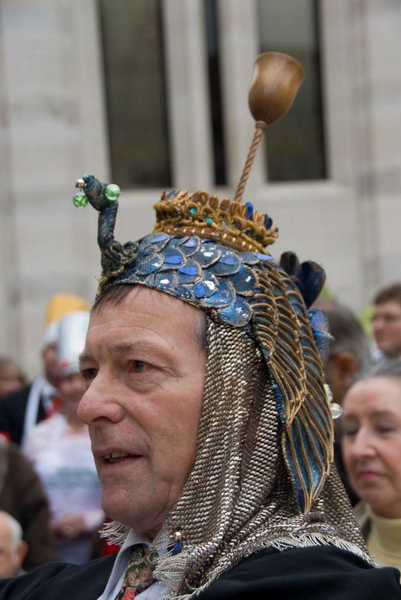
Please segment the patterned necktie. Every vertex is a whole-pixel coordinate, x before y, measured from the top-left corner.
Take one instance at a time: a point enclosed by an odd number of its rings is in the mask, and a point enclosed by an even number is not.
[[[143,591],[153,583],[153,572],[157,557],[157,553],[146,546],[142,545],[136,545],[131,551],[127,569],[124,579],[122,587],[115,599],[116,600],[133,600],[137,595]]]

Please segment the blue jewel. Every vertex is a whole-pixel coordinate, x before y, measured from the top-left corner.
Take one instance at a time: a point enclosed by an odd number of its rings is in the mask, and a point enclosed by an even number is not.
[[[245,206],[246,206],[247,218],[251,220],[253,219],[254,208],[252,204],[253,203],[247,202],[246,201]]]
[[[236,296],[235,291],[232,285],[228,282],[224,280],[219,280],[218,287],[217,291],[208,297],[204,297],[200,300],[202,305],[218,308],[222,308],[232,304]]]
[[[243,252],[240,254],[240,258],[243,263],[252,265],[258,263],[260,259],[258,258],[258,254],[254,253],[255,252],[245,251],[247,252]]]
[[[172,190],[168,193],[167,198],[169,199],[174,198],[176,196],[177,192],[177,190]]]
[[[191,287],[187,286],[180,285],[175,291],[175,295],[179,298],[181,298],[185,300],[193,300],[193,295]]]
[[[177,554],[181,553],[182,549],[182,542],[180,541],[176,541],[173,547],[172,551],[172,555],[177,555]]]
[[[208,271],[204,271],[202,276],[202,280],[201,282],[204,288],[204,297],[209,297],[216,292],[219,288],[220,284],[218,280],[212,273]]]
[[[245,266],[241,266],[237,273],[230,277],[230,280],[233,284],[235,288],[237,293],[244,295],[253,295],[256,284],[256,279],[251,269]]]
[[[194,286],[194,293],[195,297],[199,299],[204,297],[206,292],[205,288],[203,284],[204,283],[199,283]]]
[[[136,264],[136,272],[141,275],[147,275],[159,270],[163,263],[163,259],[161,255],[156,253],[149,257],[145,257],[141,262]]]
[[[239,258],[237,254],[224,252],[219,260],[210,267],[210,271],[218,276],[235,274],[238,271],[241,263]]]
[[[218,261],[222,253],[220,248],[215,244],[206,242],[202,244],[200,250],[194,255],[194,259],[200,264],[200,266],[204,269],[210,266],[214,263]]]
[[[189,237],[185,242],[181,244],[184,247],[188,247],[192,248],[197,246],[199,243],[199,238],[195,237]]]
[[[177,255],[170,255],[165,257],[164,261],[166,264],[177,265],[181,264],[183,261],[183,259],[181,255],[175,254]]]
[[[196,266],[184,266],[179,269],[179,273],[183,273],[183,274],[191,276],[194,275],[198,275],[199,270],[198,269]]]
[[[146,236],[141,240],[140,245],[138,252],[144,252],[146,248],[151,248],[152,252],[162,250],[169,242],[170,236],[162,232],[158,233],[153,233]]]
[[[177,287],[178,283],[177,278],[177,273],[174,271],[170,271],[168,272],[161,272],[154,275],[155,280],[155,284],[157,288],[163,290],[174,291]]]
[[[259,260],[264,261],[273,261],[273,257],[269,255],[258,253],[255,255],[257,256]]]
[[[267,230],[269,230],[271,227],[273,223],[272,219],[267,215],[265,215],[264,218],[264,225]]]
[[[202,270],[198,264],[194,260],[188,259],[185,265],[178,269],[178,273],[179,279],[180,284],[193,284],[199,281],[202,276]]]
[[[239,327],[245,326],[250,320],[252,315],[252,310],[250,306],[247,301],[243,298],[237,296],[236,301],[228,306],[228,307],[218,310],[219,317],[224,321],[232,325]]]
[[[167,240],[169,237],[170,236],[162,232],[160,233],[156,233],[151,240],[153,242],[157,242]]]
[[[186,256],[192,256],[199,250],[201,243],[200,238],[195,236],[187,238],[183,238],[183,242],[178,244],[180,251]]]
[[[229,265],[234,265],[238,264],[238,260],[236,256],[235,258],[234,255],[223,255],[220,259],[219,263],[220,262]]]
[[[180,266],[185,266],[186,262],[186,258],[184,254],[179,249],[170,243],[168,245],[161,253],[164,259],[164,263],[160,270],[163,271],[167,271],[173,268],[176,268]],[[173,238],[173,244],[177,243],[176,242],[176,238]]]

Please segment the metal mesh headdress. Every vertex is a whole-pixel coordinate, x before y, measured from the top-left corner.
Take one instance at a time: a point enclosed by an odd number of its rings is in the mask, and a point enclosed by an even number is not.
[[[325,318],[319,311],[308,311],[324,283],[324,272],[315,262],[300,263],[293,253],[283,254],[279,265],[265,249],[278,235],[269,216],[258,214],[250,203],[241,204],[243,180],[234,201],[221,200],[202,191],[193,194],[183,191],[165,194],[156,205],[157,223],[153,233],[134,243],[121,244],[114,239],[113,231],[118,207],[119,187],[101,183],[91,175],[85,175],[76,184],[82,189],[73,199],[78,206],[88,201],[100,212],[98,240],[102,255],[102,272],[98,294],[118,284],[140,284],[167,293],[206,311],[208,324],[207,343],[207,374],[195,465],[181,497],[153,544],[161,546],[174,528],[180,527],[185,542],[181,554],[161,556],[155,576],[171,588],[171,598],[188,598],[203,586],[256,550],[269,546],[279,548],[327,543],[349,549],[366,557],[362,540],[336,473],[331,473],[333,430],[329,402],[326,393],[320,355],[328,341]],[[256,139],[267,124],[282,114],[275,103],[271,112],[252,110],[256,120]],[[246,179],[253,156],[247,160]],[[259,141],[254,139],[251,155]],[[288,81],[280,75],[279,83]]]

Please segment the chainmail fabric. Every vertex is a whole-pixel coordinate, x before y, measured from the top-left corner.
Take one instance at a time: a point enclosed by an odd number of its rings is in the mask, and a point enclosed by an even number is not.
[[[154,541],[155,547],[164,543],[169,533],[179,526],[184,536],[184,550],[176,556],[166,555],[160,558],[155,571],[155,578],[165,583],[172,591],[168,599],[185,600],[193,597],[205,586],[257,550],[268,547],[280,549],[325,544],[330,544],[349,550],[370,561],[342,485],[335,472],[330,475],[321,494],[312,511],[305,514],[300,513],[286,467],[280,446],[280,427],[266,364],[253,339],[244,331],[219,323],[208,317],[208,366],[203,409],[198,438],[197,456],[193,470],[179,501],[159,535]]]

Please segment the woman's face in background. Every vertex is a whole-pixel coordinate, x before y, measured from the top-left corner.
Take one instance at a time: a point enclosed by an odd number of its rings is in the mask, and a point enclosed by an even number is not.
[[[368,378],[353,385],[345,397],[342,421],[342,446],[344,461],[353,489],[371,508],[377,515],[389,518],[401,518],[401,377],[380,376]]]

